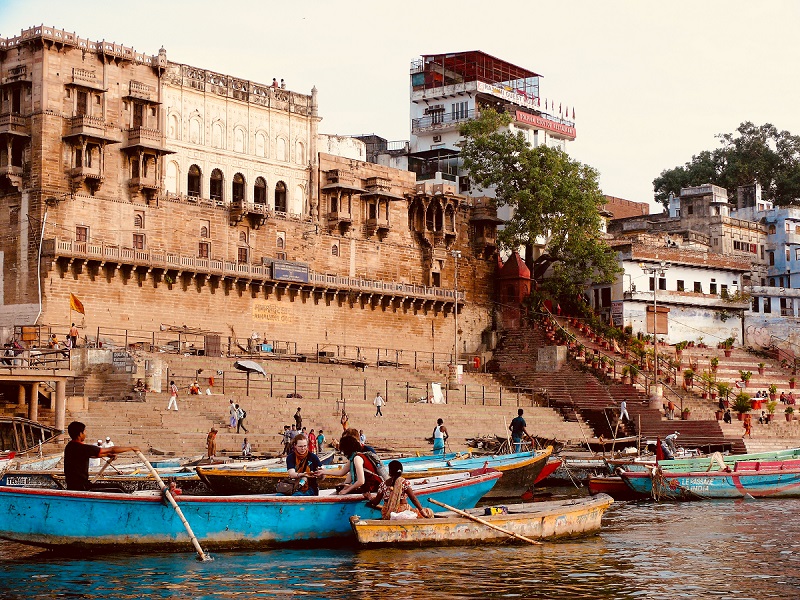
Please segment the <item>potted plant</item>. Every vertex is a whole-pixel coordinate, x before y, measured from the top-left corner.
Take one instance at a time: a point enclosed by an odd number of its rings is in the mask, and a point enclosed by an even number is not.
[[[714,386],[715,380],[714,375],[708,372],[704,372],[700,375],[701,385],[702,386],[701,397],[704,399],[708,398],[709,394]]]
[[[785,412],[785,418],[787,422],[791,421],[793,417],[794,408],[791,406],[787,406],[785,409],[784,414]]]
[[[689,420],[690,412],[691,414],[691,409],[688,407],[684,407],[681,413],[681,419],[684,420]]]
[[[699,336],[697,342],[697,347],[699,348],[703,348],[703,349],[708,347],[707,344],[704,343],[704,338],[703,336]]]
[[[679,360],[682,356],[683,351],[688,345],[688,341],[684,340],[679,342],[675,345],[676,356]]]
[[[766,406],[768,413],[768,418],[769,422],[773,422],[774,418],[775,411],[777,407],[777,401],[772,400],[767,402]]]
[[[771,401],[775,401],[777,397],[777,391],[778,391],[777,387],[774,383],[769,385],[768,389],[769,393],[769,397]]]
[[[717,389],[724,406],[729,408],[729,395],[732,390],[732,385],[725,382],[718,382],[717,385]]]
[[[762,363],[758,363],[757,368],[758,366],[758,371],[759,375],[763,375],[765,370],[765,363],[761,362]]]
[[[735,341],[733,337],[730,337],[722,342],[722,346],[724,353],[725,357],[730,357],[731,355],[734,341]]]
[[[790,389],[795,389],[796,378],[794,377],[792,377],[788,379]]]
[[[630,369],[632,368],[628,365],[624,365],[621,372],[622,378],[622,383],[625,384],[630,384],[631,382]]]
[[[740,376],[745,388],[748,387],[748,383],[752,376],[752,373],[749,371],[740,370]]]
[[[738,414],[738,420],[742,421],[745,417],[743,415],[751,410],[751,399],[750,395],[745,392],[740,392],[736,397],[734,401],[733,408]]]
[[[712,372],[716,373],[718,368],[719,362],[719,358],[715,356],[710,359],[710,364]]]
[[[638,377],[639,371],[639,370],[638,366],[634,365],[630,365],[630,367],[629,371],[630,375],[631,383],[636,383]]]
[[[693,382],[695,371],[691,368],[684,370],[683,374],[684,380],[684,387],[689,387],[693,386]]]

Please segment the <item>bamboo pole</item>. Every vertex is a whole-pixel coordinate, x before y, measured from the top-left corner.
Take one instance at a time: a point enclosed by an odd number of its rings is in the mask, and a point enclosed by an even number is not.
[[[168,489],[155,469],[140,451],[136,450],[136,454],[139,458],[147,467],[155,479],[160,489],[174,509],[188,533],[192,543],[198,554],[198,558],[203,561],[211,560],[202,549],[188,522]]]
[[[532,545],[542,545],[541,542],[531,539],[493,524],[485,520],[455,508],[431,498],[428,498],[428,501],[475,522],[482,524],[512,537],[528,543]]]

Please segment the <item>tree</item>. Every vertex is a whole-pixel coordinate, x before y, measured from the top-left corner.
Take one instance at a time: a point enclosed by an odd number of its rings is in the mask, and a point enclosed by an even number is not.
[[[771,124],[756,126],[750,122],[743,122],[735,132],[717,135],[722,147],[693,156],[685,165],[665,170],[653,182],[656,199],[667,207],[670,192],[678,196],[682,187],[712,183],[726,188],[731,195],[735,194],[737,186],[750,184],[756,181],[761,185],[763,196],[779,205],[800,204],[800,137],[791,134],[787,131],[779,131]]]
[[[460,130],[465,139],[461,153],[465,168],[476,185],[483,188],[494,187],[497,206],[511,206],[513,215],[497,236],[506,249],[543,240],[547,251],[554,263],[553,277],[543,284],[556,294],[570,296],[583,292],[588,282],[608,283],[613,281],[620,268],[615,253],[602,239],[599,209],[605,202],[597,182],[598,173],[595,169],[572,159],[563,151],[545,146],[530,148],[521,132],[511,132],[504,128],[510,123],[510,116],[489,109],[482,111],[480,118],[465,123]]]

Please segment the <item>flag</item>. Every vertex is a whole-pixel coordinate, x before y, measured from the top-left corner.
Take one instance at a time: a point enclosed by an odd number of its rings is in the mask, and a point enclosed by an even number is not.
[[[70,293],[70,306],[71,310],[73,310],[77,312],[85,315],[85,311],[84,307],[82,303],[74,294]]]

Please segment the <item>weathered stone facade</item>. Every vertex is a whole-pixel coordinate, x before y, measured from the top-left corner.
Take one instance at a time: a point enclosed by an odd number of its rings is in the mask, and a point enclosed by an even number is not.
[[[451,351],[455,250],[461,250],[458,275],[461,352],[477,350],[481,333],[490,323],[495,226],[485,210],[445,185],[417,184],[413,173],[316,152],[318,115],[315,90],[309,96],[167,61],[164,49],[154,56],[140,54],[127,47],[85,40],[63,31],[38,26],[0,42],[0,255],[4,257],[0,328],[37,323],[59,329],[68,326],[70,292],[84,302],[86,332],[102,328],[157,330],[162,324],[185,325],[230,336],[292,340],[302,344],[328,343]]]

